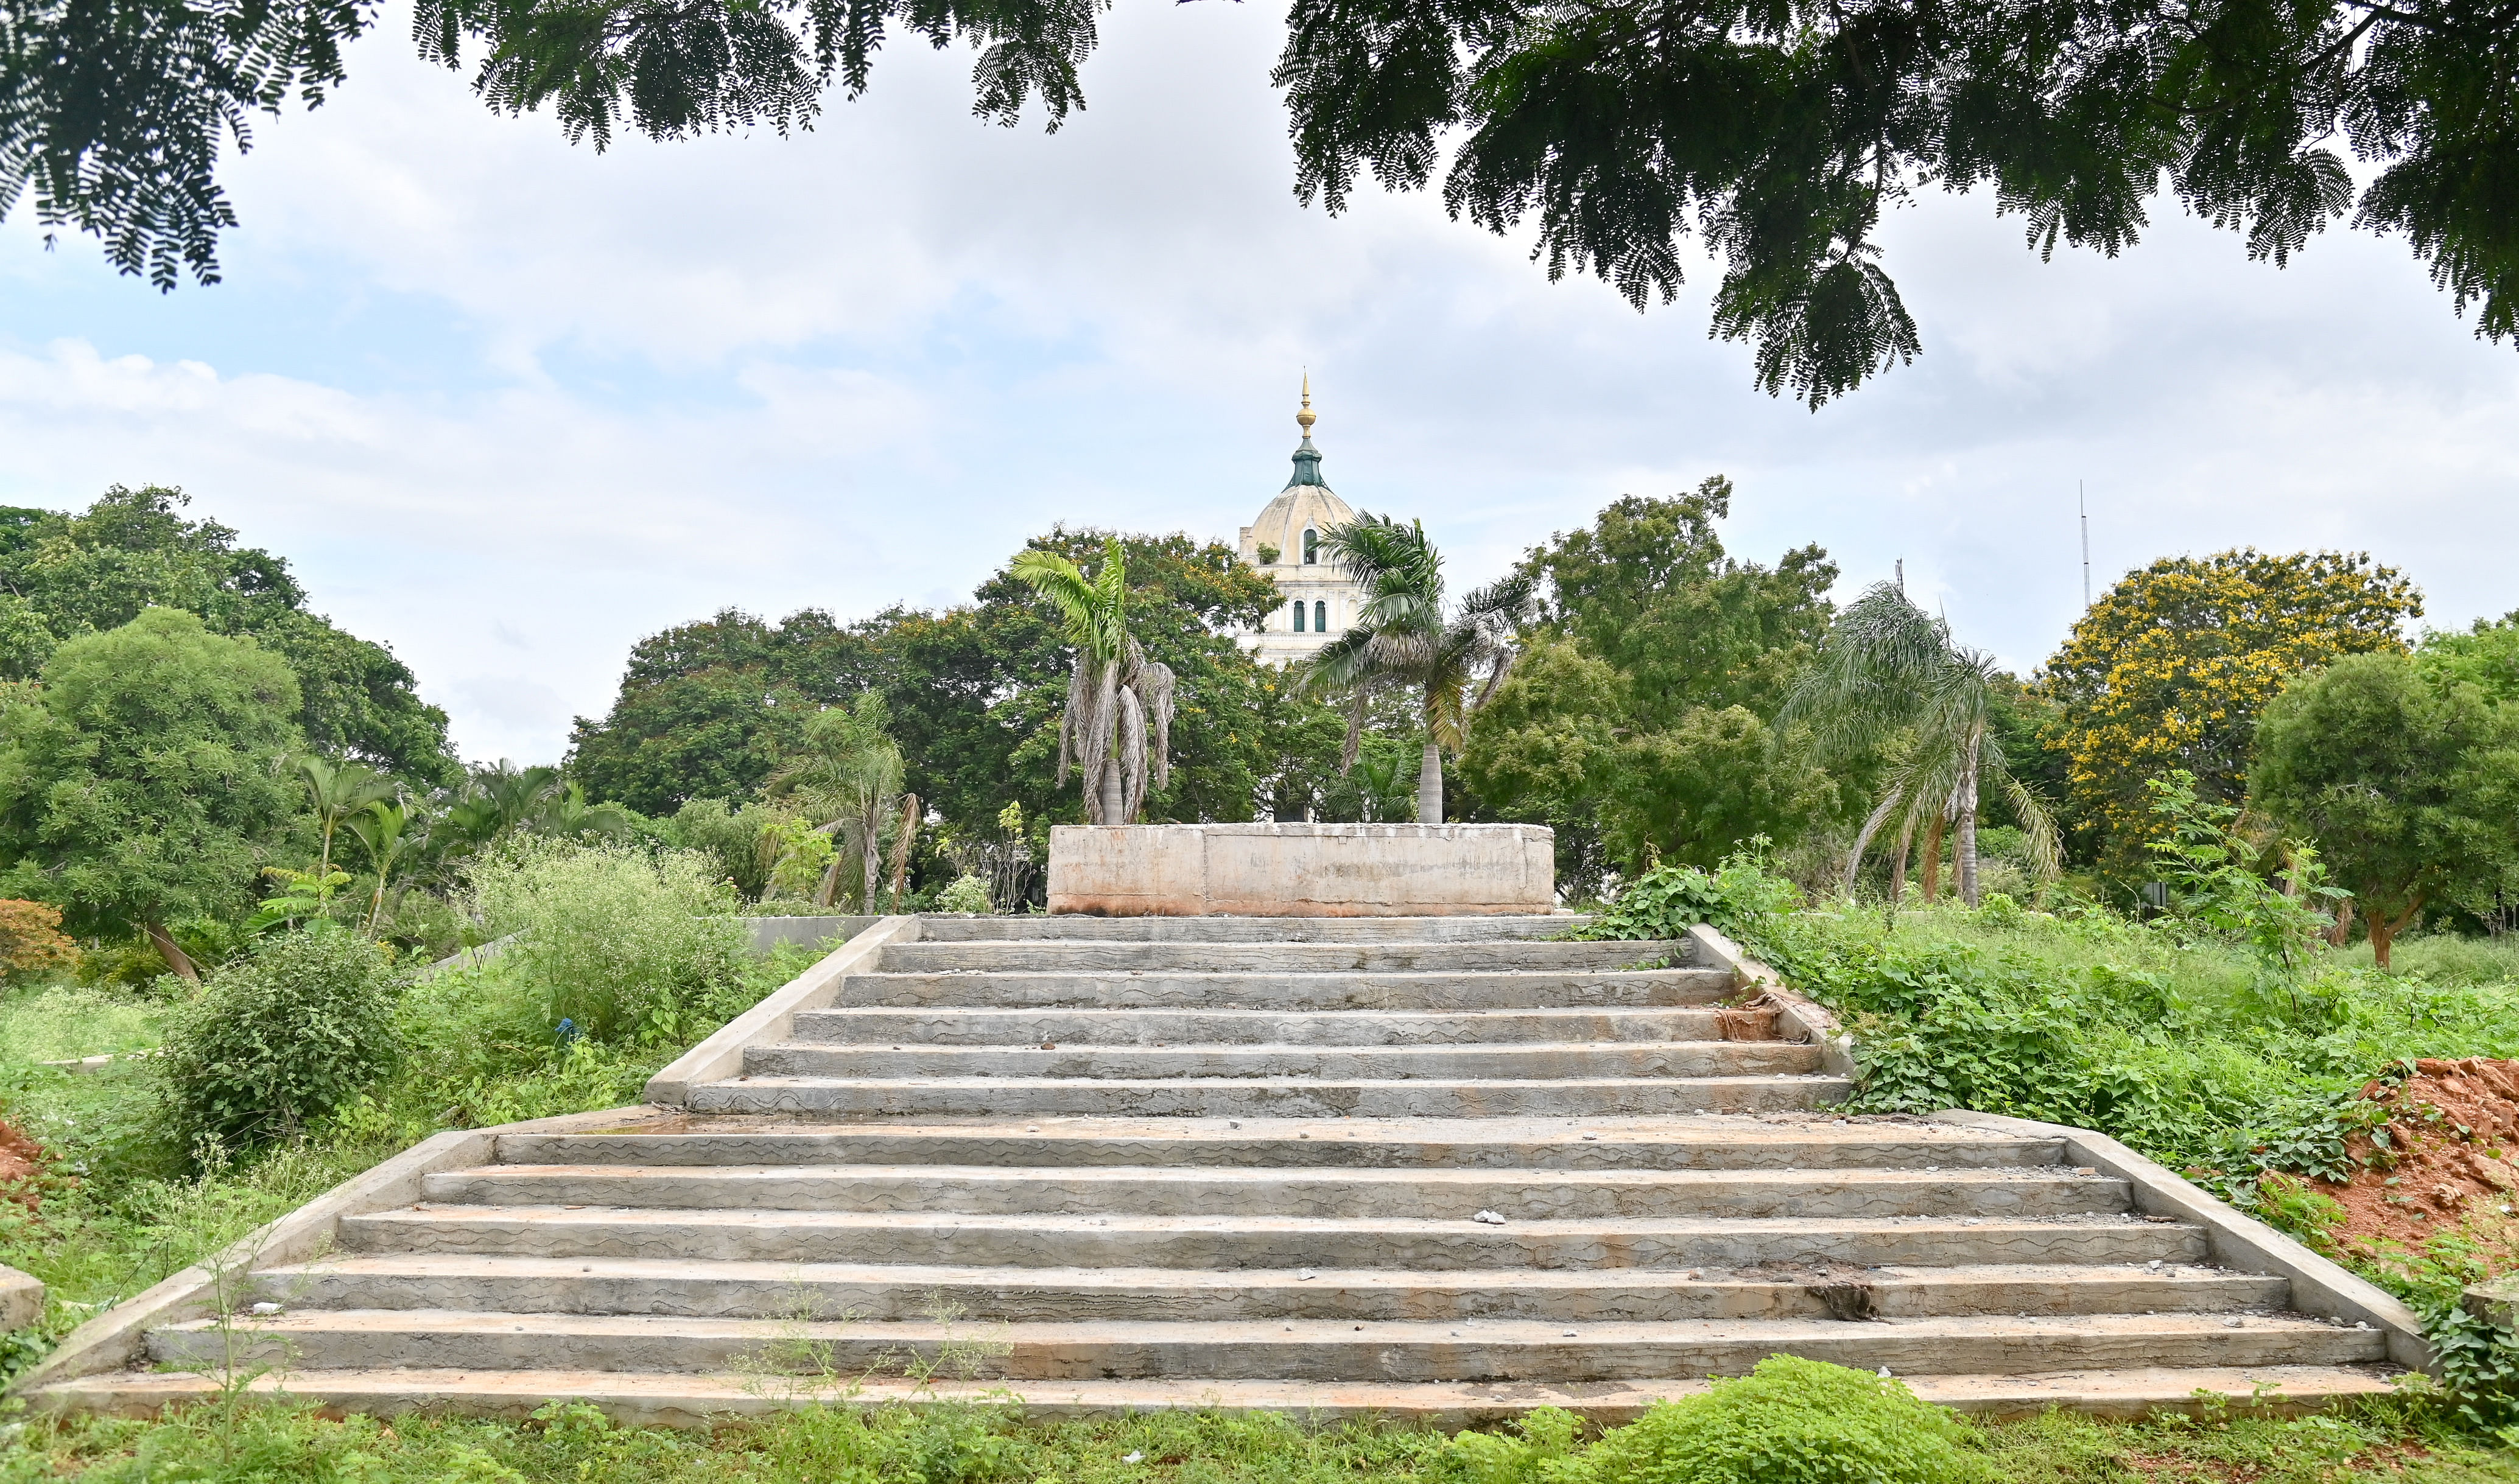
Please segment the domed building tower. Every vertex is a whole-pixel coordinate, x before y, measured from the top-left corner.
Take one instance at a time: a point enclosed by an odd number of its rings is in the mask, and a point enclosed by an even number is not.
[[[1259,633],[1243,640],[1262,663],[1288,664],[1317,652],[1354,622],[1366,594],[1334,564],[1321,543],[1322,533],[1354,519],[1354,511],[1322,480],[1322,457],[1309,436],[1317,415],[1310,409],[1306,374],[1297,422],[1303,433],[1288,484],[1239,535],[1240,558],[1275,579],[1283,600]]]

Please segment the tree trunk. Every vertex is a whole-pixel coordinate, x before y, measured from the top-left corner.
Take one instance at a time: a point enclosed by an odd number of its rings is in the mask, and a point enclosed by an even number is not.
[[[1946,821],[1940,814],[1936,814],[1929,822],[1922,847],[1922,898],[1923,905],[1931,906],[1938,898],[1941,851]]]
[[[1439,745],[1430,739],[1423,745],[1417,802],[1417,823],[1441,823],[1443,818],[1442,774],[1441,755]]]
[[[1978,779],[1974,752],[1975,740],[1971,737],[1971,755],[1963,767],[1956,806],[1958,838],[1955,853],[1959,892],[1965,904],[1973,909],[1980,904],[1976,842],[1978,794]]]
[[[1106,759],[1099,785],[1099,817],[1094,823],[1117,826],[1127,822],[1123,814],[1124,791],[1124,775],[1117,756]]]
[[[880,829],[883,810],[880,800],[868,798],[862,821],[862,896],[861,900],[861,911],[868,915],[875,915],[879,910],[878,896],[881,867]]]
[[[151,919],[143,924],[145,932],[170,970],[188,982],[197,984],[200,982],[198,968],[162,926]]]
[[[1892,911],[1902,903],[1906,886],[1910,853],[1912,849],[1912,836],[1900,840],[1896,851],[1892,855],[1887,888],[1888,902]]]
[[[894,850],[891,886],[893,910],[898,913],[906,896],[906,882],[921,810],[920,802],[914,794],[904,795],[903,809]]]
[[[2377,968],[2385,972],[2390,966],[2390,955],[2395,938],[2413,922],[2425,899],[2421,894],[2416,894],[2408,902],[2404,910],[2392,920],[2384,910],[2365,913],[2365,922]]]
[[[2348,945],[2350,933],[2354,917],[2353,898],[2345,897],[2336,900],[2334,922],[2325,935],[2329,945],[2339,949]]]
[[[835,852],[827,866],[817,889],[814,900],[817,907],[828,908],[833,904],[838,886],[839,872],[846,856]]]

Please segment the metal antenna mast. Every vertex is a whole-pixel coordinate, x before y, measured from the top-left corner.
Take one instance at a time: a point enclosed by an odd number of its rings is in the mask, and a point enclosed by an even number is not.
[[[2082,481],[2077,480],[2077,503],[2080,515],[2083,589],[2086,612],[2091,607],[2091,569],[2088,516],[2086,495]]]

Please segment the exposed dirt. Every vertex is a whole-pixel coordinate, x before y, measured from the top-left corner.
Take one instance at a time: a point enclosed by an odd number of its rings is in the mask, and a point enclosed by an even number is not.
[[[39,1205],[42,1173],[46,1159],[41,1146],[5,1122],[0,1122],[0,1198],[17,1201],[31,1211]]]
[[[2422,1060],[2401,1084],[2372,1081],[2361,1095],[2388,1111],[2387,1122],[2368,1133],[2350,1136],[2346,1147],[2361,1166],[2349,1183],[2312,1182],[2317,1190],[2344,1204],[2348,1220],[2334,1235],[2347,1251],[2366,1258],[2382,1256],[2390,1244],[2416,1250],[2442,1230],[2461,1231],[2498,1274],[2519,1266],[2519,1061],[2477,1059],[2460,1061]]]

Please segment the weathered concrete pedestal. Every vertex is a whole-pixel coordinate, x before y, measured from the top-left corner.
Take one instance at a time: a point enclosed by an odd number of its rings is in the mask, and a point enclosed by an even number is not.
[[[1112,916],[1429,916],[1549,913],[1555,906],[1552,829],[1525,824],[1215,824],[1212,825],[1062,826],[1051,829],[1047,890],[1049,912]]]

